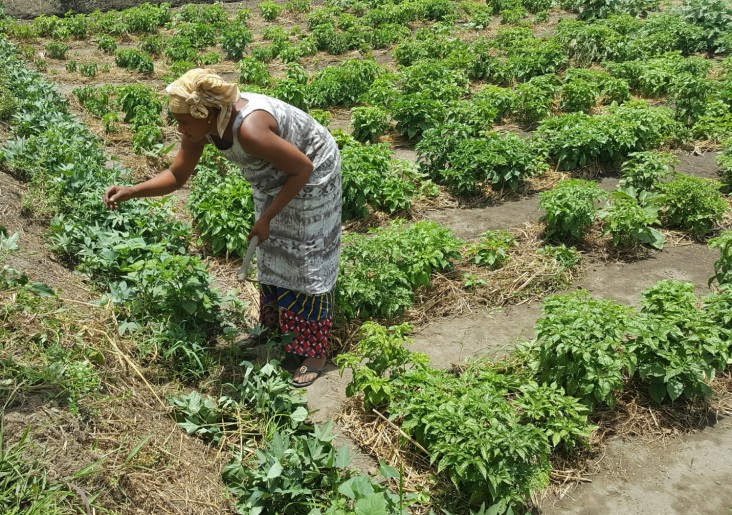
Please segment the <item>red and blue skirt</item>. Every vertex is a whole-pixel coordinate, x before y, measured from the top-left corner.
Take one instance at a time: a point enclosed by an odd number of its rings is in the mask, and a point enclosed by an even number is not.
[[[260,324],[272,330],[278,329],[283,333],[288,333],[294,335],[294,340],[284,345],[285,351],[306,357],[322,358],[326,356],[327,350],[327,345],[331,332],[333,315],[334,297],[333,291],[322,294],[308,294],[288,289],[260,283]]]

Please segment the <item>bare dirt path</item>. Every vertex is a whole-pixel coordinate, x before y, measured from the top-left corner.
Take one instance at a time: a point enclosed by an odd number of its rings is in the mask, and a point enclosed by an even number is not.
[[[609,442],[601,472],[590,478],[592,482],[570,491],[560,500],[545,501],[542,512],[548,515],[572,514],[583,515],[613,514],[634,515],[720,515],[729,514],[732,509],[732,489],[729,482],[732,474],[732,419],[724,418],[714,426],[694,434],[650,443],[639,439],[627,440],[616,439]]]

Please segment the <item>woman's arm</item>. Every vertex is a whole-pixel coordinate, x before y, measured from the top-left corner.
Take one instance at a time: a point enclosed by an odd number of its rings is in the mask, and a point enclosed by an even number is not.
[[[109,209],[115,209],[118,203],[134,198],[149,197],[166,195],[180,188],[185,184],[192,174],[202,154],[205,142],[191,142],[184,139],[181,142],[181,147],[169,169],[163,171],[147,181],[131,186],[123,186],[115,185],[106,190],[103,200]]]
[[[309,180],[313,170],[313,163],[307,156],[293,145],[279,136],[276,121],[270,114],[263,111],[256,111],[246,118],[239,131],[238,135],[241,146],[249,154],[269,162],[277,169],[282,171],[288,175],[284,184],[272,202],[261,215],[252,228],[248,238],[258,235],[260,243],[269,237],[269,223],[303,188]]]

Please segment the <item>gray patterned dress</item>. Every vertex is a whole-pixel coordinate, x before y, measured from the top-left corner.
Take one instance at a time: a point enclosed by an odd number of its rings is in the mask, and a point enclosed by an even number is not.
[[[335,141],[328,130],[303,111],[280,100],[265,95],[244,92],[241,97],[248,101],[234,121],[232,132],[236,135],[244,119],[255,110],[267,111],[276,120],[279,135],[304,153],[313,162],[313,172],[307,184],[271,221],[269,238],[257,248],[258,278],[260,283],[312,295],[324,294],[331,291],[337,278],[341,228],[341,164],[339,151]],[[247,154],[235,136],[230,149],[219,149],[227,158],[241,167],[242,173],[252,186],[257,219],[273,200],[284,184],[288,174],[274,168],[270,163]]]

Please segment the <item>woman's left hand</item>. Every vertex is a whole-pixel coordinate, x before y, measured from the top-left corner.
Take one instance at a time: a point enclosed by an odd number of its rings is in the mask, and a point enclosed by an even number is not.
[[[255,222],[248,236],[248,239],[251,240],[255,235],[258,236],[260,244],[265,241],[269,238],[269,234],[270,224],[269,220],[265,218],[261,218]]]

